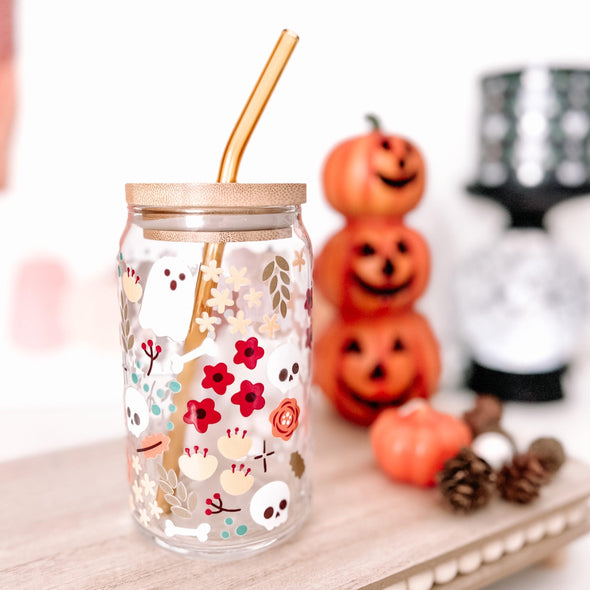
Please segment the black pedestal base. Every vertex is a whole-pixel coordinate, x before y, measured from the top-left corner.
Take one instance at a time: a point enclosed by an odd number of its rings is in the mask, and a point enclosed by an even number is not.
[[[561,385],[561,378],[567,367],[565,366],[551,372],[534,374],[513,374],[487,368],[480,365],[473,360],[467,372],[466,379],[467,386],[478,393],[485,393],[493,395],[503,400],[530,402],[543,402],[557,400],[563,398],[563,391]]]

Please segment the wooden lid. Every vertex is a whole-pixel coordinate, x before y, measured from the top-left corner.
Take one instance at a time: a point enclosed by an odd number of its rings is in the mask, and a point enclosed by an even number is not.
[[[301,183],[145,183],[129,183],[125,185],[126,198],[127,204],[136,206],[178,208],[183,207],[254,207],[298,205],[306,201],[306,185]]]

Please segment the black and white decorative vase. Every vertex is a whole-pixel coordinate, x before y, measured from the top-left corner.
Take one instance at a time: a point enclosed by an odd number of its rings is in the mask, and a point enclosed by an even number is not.
[[[477,179],[467,187],[470,193],[495,200],[510,213],[511,225],[487,247],[464,262],[458,273],[456,291],[461,332],[471,359],[466,379],[467,385],[475,391],[489,393],[508,400],[547,401],[563,397],[561,378],[574,354],[586,313],[586,291],[584,277],[571,254],[557,246],[544,226],[544,216],[551,207],[565,199],[590,193],[590,70],[535,68],[489,76],[482,79],[483,109],[480,125],[480,155]]]

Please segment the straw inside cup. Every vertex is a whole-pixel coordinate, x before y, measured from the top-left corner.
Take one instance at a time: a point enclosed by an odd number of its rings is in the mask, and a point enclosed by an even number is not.
[[[236,182],[239,165],[246,146],[267,103],[299,39],[295,32],[285,29],[281,34],[227,142],[220,166],[217,183]],[[194,305],[190,324],[184,346],[185,353],[194,350],[204,342],[207,334],[199,331],[198,326],[195,320],[205,312],[212,313],[206,302],[210,298],[213,281],[204,279],[203,272],[199,269],[195,290]],[[171,417],[174,427],[170,432],[170,442],[168,451],[163,454],[163,466],[167,471],[171,469],[179,473],[178,459],[183,454],[185,427],[182,411],[178,411]],[[191,396],[191,385],[194,377],[197,357],[184,365],[183,369],[178,378],[182,389],[174,396],[175,405],[179,408],[185,408]],[[218,268],[221,267],[224,248],[224,243],[207,242],[204,247],[202,265],[208,265],[215,260]],[[167,513],[171,510],[165,499],[163,491],[159,488],[157,498],[158,505]]]

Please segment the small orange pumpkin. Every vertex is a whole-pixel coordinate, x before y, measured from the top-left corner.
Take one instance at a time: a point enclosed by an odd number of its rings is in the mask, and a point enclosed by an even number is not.
[[[347,216],[372,215],[401,216],[416,206],[424,191],[425,183],[425,166],[421,153],[413,143],[400,136],[384,134],[380,129],[377,119],[373,116],[368,116],[375,127],[371,133],[346,140],[335,147],[326,160],[323,172],[323,180],[325,195],[331,206]]]
[[[351,421],[363,425],[369,425],[384,409],[401,405],[411,398],[419,397],[426,398],[431,396],[437,388],[441,368],[437,343],[426,320],[418,313],[412,311],[400,315],[375,319],[366,318],[349,321],[334,321],[322,334],[314,346],[314,379],[342,416]]]
[[[315,262],[314,278],[315,284],[329,301],[341,310],[343,316],[349,316],[405,310],[426,290],[430,272],[430,257],[428,245],[419,233],[405,226],[402,222],[379,218],[348,219],[347,225],[329,240]]]
[[[370,429],[371,442],[376,459],[383,471],[396,480],[422,486],[434,486],[436,474],[443,468],[445,461],[455,456],[463,446],[470,446],[472,438],[469,427],[461,420],[450,415],[435,411],[426,401],[414,400],[399,408],[390,408],[381,413]]]

